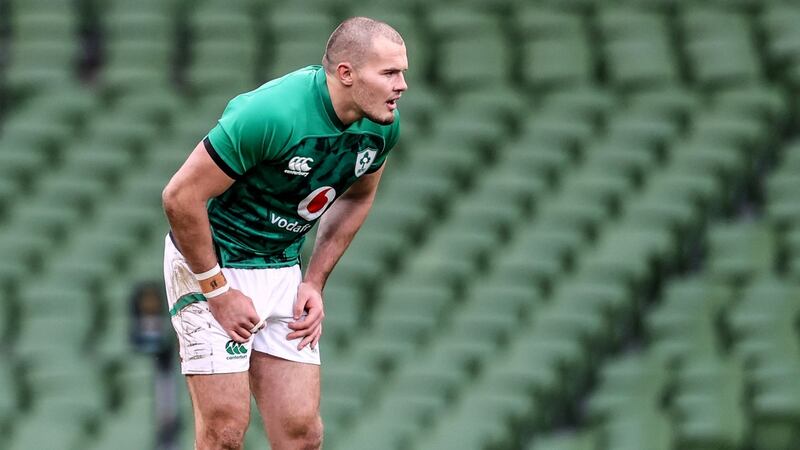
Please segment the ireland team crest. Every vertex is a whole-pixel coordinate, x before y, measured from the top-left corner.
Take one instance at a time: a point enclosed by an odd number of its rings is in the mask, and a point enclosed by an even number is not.
[[[377,149],[367,148],[357,154],[355,165],[355,173],[356,177],[360,177],[368,170],[375,158],[377,154]]]

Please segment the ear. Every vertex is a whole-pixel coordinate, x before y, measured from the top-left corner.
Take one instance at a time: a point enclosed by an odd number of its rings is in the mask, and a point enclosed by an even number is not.
[[[353,83],[353,69],[350,63],[343,62],[343,63],[338,64],[336,73],[339,80],[343,85],[347,86],[351,86]]]

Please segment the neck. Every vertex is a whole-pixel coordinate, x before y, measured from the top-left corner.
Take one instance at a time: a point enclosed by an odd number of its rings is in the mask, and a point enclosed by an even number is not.
[[[331,75],[326,72],[326,83],[334,110],[341,123],[347,126],[361,119],[362,115],[352,100],[349,94],[342,85],[337,82]]]

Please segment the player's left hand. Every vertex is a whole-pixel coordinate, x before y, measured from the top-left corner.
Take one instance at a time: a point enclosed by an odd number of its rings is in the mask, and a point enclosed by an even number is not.
[[[294,331],[286,336],[288,340],[293,340],[299,338],[303,338],[298,345],[298,350],[302,350],[305,346],[310,344],[311,348],[315,349],[322,334],[322,321],[324,317],[322,295],[321,290],[303,281],[298,287],[298,291],[293,310],[294,321],[288,324],[288,327]],[[304,311],[307,313],[304,317],[302,315]]]

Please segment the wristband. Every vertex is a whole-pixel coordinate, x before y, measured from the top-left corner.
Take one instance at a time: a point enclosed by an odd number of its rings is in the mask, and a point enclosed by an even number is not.
[[[209,292],[203,294],[207,300],[215,297],[217,297],[229,291],[230,290],[230,286],[227,282],[221,287],[219,287],[219,288]]]
[[[218,263],[216,265],[209,270],[205,272],[197,274],[194,274],[195,278],[199,281],[208,279],[221,272],[221,269]]]
[[[201,280],[198,282],[202,292],[205,294],[217,291],[228,284],[224,274],[221,272],[211,277]]]

